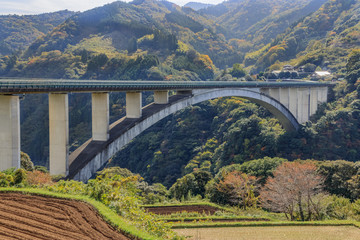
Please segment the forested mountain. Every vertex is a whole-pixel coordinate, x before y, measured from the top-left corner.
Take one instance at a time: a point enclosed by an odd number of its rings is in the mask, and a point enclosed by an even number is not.
[[[0,55],[6,55],[11,54],[19,50],[23,50],[36,40],[37,38],[45,35],[67,19],[75,13],[64,9],[64,11],[57,12],[41,14],[37,15],[25,15],[21,16],[15,15],[0,15]]]
[[[266,0],[229,0],[218,5],[201,10],[200,12],[213,19],[218,23],[227,29],[226,34],[227,38],[236,38],[244,40],[249,45],[253,48],[257,49],[268,43],[292,24],[298,20],[320,8],[320,6],[327,0],[276,0],[272,1]]]
[[[329,69],[335,72],[341,73],[346,63],[346,57],[352,49],[359,47],[360,41],[360,1],[356,0],[334,0],[326,3],[317,11],[294,24],[285,31],[285,33],[278,35],[276,39],[269,45],[258,51],[247,54],[244,62],[246,66],[255,64],[254,72],[262,71],[269,67],[271,70],[278,69],[288,61],[293,65],[300,66],[309,63],[313,64],[321,68]]]

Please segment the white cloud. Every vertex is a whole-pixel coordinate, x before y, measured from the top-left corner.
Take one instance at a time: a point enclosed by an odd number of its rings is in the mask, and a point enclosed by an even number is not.
[[[83,11],[97,7],[102,6],[108,3],[114,2],[114,0],[0,0],[0,14],[36,14],[56,11],[63,10],[67,9],[73,11]],[[222,2],[222,0],[168,0],[182,6],[188,2],[192,1],[197,2],[209,3],[216,4]],[[126,0],[124,1],[128,2],[131,0]]]

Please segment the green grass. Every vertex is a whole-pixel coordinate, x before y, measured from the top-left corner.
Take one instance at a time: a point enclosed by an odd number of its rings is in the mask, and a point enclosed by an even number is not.
[[[81,201],[89,204],[93,206],[99,213],[105,221],[125,235],[130,236],[135,239],[152,240],[158,240],[159,238],[153,236],[131,225],[131,223],[117,214],[109,208],[103,204],[97,201],[86,196],[76,195],[72,195],[56,193],[50,192],[45,190],[28,188],[0,188],[0,192],[19,192],[24,194],[39,195],[51,196],[51,197]]]
[[[355,221],[347,220],[330,220],[328,221],[311,221],[307,222],[289,221],[274,221],[268,222],[270,221],[247,222],[223,222],[219,223],[215,222],[205,222],[179,223],[172,226],[173,229],[184,228],[206,228],[229,227],[256,227],[279,226],[354,226],[360,229],[360,223]]]
[[[188,202],[174,203],[158,204],[146,205],[142,205],[142,207],[168,207],[187,206],[208,206],[216,208],[219,210],[220,210],[233,213],[234,211],[232,208],[221,206],[214,203],[208,202],[200,201],[198,202]]]

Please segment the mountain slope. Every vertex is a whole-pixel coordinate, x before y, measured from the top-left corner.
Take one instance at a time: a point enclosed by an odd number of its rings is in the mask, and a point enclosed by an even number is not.
[[[310,63],[320,67],[329,69],[333,71],[341,71],[345,66],[347,56],[352,49],[359,47],[360,39],[360,13],[360,0],[334,0],[326,3],[316,12],[306,17],[287,30],[284,34],[280,35],[268,46],[260,51],[248,54],[245,59],[245,64],[250,65],[256,60],[254,71],[261,71],[276,63],[290,61],[289,63],[299,66]]]
[[[227,29],[227,37],[239,38],[249,41],[257,48],[260,46],[269,42],[293,23],[303,17],[317,10],[326,0],[294,0],[290,1],[286,0],[276,0],[272,1],[268,0],[231,0],[199,11],[204,14],[205,14],[216,21],[222,26]]]
[[[46,34],[54,29],[58,25],[74,14],[74,12],[66,10],[62,11],[37,15],[26,15],[22,16],[16,15],[0,15],[0,55],[5,55],[10,54],[15,51],[23,49],[28,46],[37,38]]]
[[[212,21],[203,17],[190,8],[181,8],[174,4],[167,2],[161,2],[150,0],[144,1],[140,0],[129,3],[117,2],[98,8],[74,15],[65,22],[56,28],[49,34],[35,41],[28,49],[25,55],[27,57],[38,56],[45,52],[57,50],[63,52],[69,50],[69,47],[76,46],[70,50],[73,52],[80,47],[81,43],[83,50],[86,43],[96,36],[106,40],[112,53],[136,52],[137,49],[159,56],[164,60],[169,53],[164,50],[175,50],[174,42],[168,47],[166,42],[174,41],[172,35],[182,42],[185,49],[193,49],[202,54],[208,55],[216,64],[221,67],[242,61],[242,55],[231,47],[221,35],[216,34],[216,26]],[[153,38],[158,36],[164,40],[163,42]],[[130,45],[136,46],[136,49],[129,48]]]

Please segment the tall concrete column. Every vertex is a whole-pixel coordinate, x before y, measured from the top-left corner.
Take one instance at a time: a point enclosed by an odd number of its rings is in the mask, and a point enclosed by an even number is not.
[[[92,93],[92,136],[93,140],[98,141],[107,141],[109,138],[109,93]]]
[[[5,170],[12,167],[19,168],[20,166],[20,115],[19,98],[18,96],[4,95],[0,95],[0,171]]]
[[[310,98],[310,89],[308,88],[298,88],[298,109],[297,118],[299,123],[302,124],[308,121],[309,119],[310,108],[309,104]]]
[[[168,91],[154,91],[154,103],[159,104],[167,104],[169,102]]]
[[[50,164],[50,174],[55,175],[68,175],[68,167],[69,145],[69,127],[68,98],[68,94],[49,93],[49,130],[50,138],[49,136]]]
[[[279,99],[280,103],[281,103],[287,108],[289,108],[289,88],[280,88]]]
[[[298,121],[298,92],[297,88],[289,88],[289,110]]]
[[[318,102],[320,103],[327,102],[327,100],[328,88],[326,87],[320,87],[322,88],[318,88]]]
[[[318,105],[318,88],[317,88],[314,87],[310,89],[310,116],[316,113]]]
[[[142,114],[142,96],[141,92],[126,92],[126,117],[129,118],[140,118]]]

